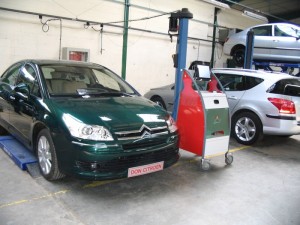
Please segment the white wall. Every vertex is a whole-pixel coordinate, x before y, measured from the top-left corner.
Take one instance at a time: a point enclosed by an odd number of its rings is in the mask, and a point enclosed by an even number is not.
[[[15,61],[27,58],[48,59],[59,59],[59,21],[49,21],[49,32],[43,32],[38,16],[0,10],[0,74]],[[171,43],[170,37],[151,33],[129,30],[126,80],[130,83],[142,94],[151,88],[173,83],[175,79],[175,70],[173,66],[172,54],[176,53],[176,36]],[[64,0],[0,0],[0,7],[20,10],[84,20],[101,22],[123,21],[124,6],[121,0],[86,0],[82,1]],[[95,31],[90,27],[86,30],[82,22],[62,20],[62,47],[84,48],[90,50],[90,61],[104,65],[121,75],[123,33],[123,29],[104,26],[104,32],[101,40],[100,32]],[[189,21],[189,36],[206,40],[212,40],[214,8],[213,6],[199,0],[131,0],[129,19],[136,19],[158,15],[158,11],[169,12],[186,8],[193,13],[194,19]],[[219,12],[218,17],[218,25],[230,28],[244,28],[261,22],[242,16],[240,12],[226,9]],[[187,68],[193,60],[210,61],[211,57],[211,42],[190,40],[188,44],[187,59]],[[169,15],[165,15],[154,19],[128,23],[130,27],[138,28],[157,32],[168,33]],[[223,55],[221,45],[217,44],[215,54],[215,67],[223,67],[227,57]],[[100,30],[98,24],[95,29]],[[50,17],[41,19],[45,21]],[[101,42],[103,50],[101,55]]]

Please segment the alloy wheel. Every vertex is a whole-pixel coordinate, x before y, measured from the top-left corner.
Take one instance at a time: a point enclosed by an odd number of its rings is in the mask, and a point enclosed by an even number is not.
[[[238,119],[235,125],[235,132],[237,137],[242,141],[247,141],[247,142],[252,140],[255,136],[256,132],[256,127],[254,122],[248,117],[242,117]]]
[[[49,174],[51,170],[52,166],[52,157],[48,140],[45,136],[41,136],[38,141],[37,152],[38,150],[38,158],[41,169],[44,174]]]

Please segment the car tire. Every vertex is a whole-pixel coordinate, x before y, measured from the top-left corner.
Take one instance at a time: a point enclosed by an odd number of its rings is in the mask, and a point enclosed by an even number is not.
[[[161,107],[166,110],[166,106],[164,102],[161,97],[157,96],[155,96],[151,98],[151,102],[152,101]]]
[[[245,47],[240,47],[242,46],[238,47],[234,49],[232,54],[234,63],[237,65],[235,66],[242,67],[244,66],[245,54]]]
[[[243,112],[233,117],[232,122],[232,130],[231,128],[232,135],[236,140],[239,143],[246,145],[250,145],[256,142],[262,138],[263,137],[262,124],[258,116],[253,113],[249,112]]]
[[[8,135],[8,131],[4,128],[1,126],[0,127],[0,136]]]
[[[36,144],[36,152],[38,160],[40,171],[44,178],[50,181],[57,180],[63,178],[65,175],[61,173],[58,167],[58,162],[55,147],[52,140],[51,136],[48,130],[44,129],[39,132],[39,133],[37,137]]]

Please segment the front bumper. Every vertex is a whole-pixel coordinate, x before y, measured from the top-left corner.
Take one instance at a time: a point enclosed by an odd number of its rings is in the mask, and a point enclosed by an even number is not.
[[[128,169],[134,167],[146,165],[164,161],[164,169],[176,163],[179,158],[179,145],[178,134],[171,135],[173,136],[161,138],[149,143],[142,144],[140,143],[136,145],[130,151],[128,148],[128,143],[124,143],[112,142],[108,145],[101,143],[88,144],[74,141],[70,143],[60,135],[59,141],[60,145],[60,150],[57,151],[60,170],[65,173],[79,178],[91,180],[99,180],[123,178],[128,177]]]

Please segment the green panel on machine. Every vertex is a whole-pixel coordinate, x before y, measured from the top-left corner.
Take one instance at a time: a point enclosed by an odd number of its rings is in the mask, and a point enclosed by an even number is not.
[[[229,115],[229,108],[218,108],[214,109],[206,109],[206,132],[205,134],[207,139],[209,138],[213,138],[223,136],[227,136],[230,134]]]

